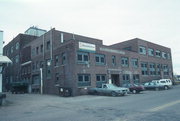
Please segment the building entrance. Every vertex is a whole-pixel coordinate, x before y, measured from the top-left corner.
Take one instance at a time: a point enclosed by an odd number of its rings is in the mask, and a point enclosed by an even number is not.
[[[120,86],[120,81],[119,74],[111,74],[112,85],[113,84],[117,86]]]

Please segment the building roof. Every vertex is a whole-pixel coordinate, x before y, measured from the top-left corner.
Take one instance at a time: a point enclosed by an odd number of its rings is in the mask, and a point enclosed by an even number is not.
[[[6,56],[4,56],[0,55],[0,63],[12,63],[12,61]]]

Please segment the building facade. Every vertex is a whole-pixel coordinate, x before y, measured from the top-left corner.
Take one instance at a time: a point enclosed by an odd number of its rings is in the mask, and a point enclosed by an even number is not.
[[[126,83],[141,83],[155,79],[168,78],[172,79],[173,72],[171,52],[170,48],[165,47],[137,38],[120,43],[108,46],[104,45],[103,44],[102,40],[92,38],[78,35],[74,34],[51,29],[51,30],[39,37],[33,40],[24,46],[21,50],[21,61],[20,68],[18,68],[18,74],[21,78],[21,80],[28,80],[29,86],[29,92],[40,92],[41,90],[46,94],[59,94],[62,88],[69,88],[71,91],[71,95],[74,96],[84,94],[87,92],[87,88],[92,87],[100,87],[104,83],[112,83],[118,86],[121,86]],[[15,74],[8,73],[9,77],[13,76],[16,78]]]

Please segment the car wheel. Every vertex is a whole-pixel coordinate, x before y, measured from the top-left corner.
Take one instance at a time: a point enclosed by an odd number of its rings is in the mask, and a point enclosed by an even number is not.
[[[116,95],[117,97],[117,93],[113,91],[112,93],[111,91],[111,96],[115,97]]]
[[[134,95],[136,93],[138,92],[135,90],[132,91]]]
[[[167,90],[168,90],[168,86],[164,86],[164,89]]]
[[[157,87],[154,89],[157,91],[159,91],[159,88]]]

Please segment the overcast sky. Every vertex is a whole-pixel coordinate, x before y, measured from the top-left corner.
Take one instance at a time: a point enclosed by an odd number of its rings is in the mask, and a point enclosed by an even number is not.
[[[52,27],[54,27],[58,30],[64,31],[91,37],[95,38],[102,39],[104,44],[108,45],[127,40],[138,37],[139,38],[149,41],[171,48],[173,58],[174,72],[180,75],[180,51],[179,47],[180,33],[180,0],[0,0],[0,30],[4,30],[4,40],[6,44],[10,41],[16,36],[20,33],[22,33],[31,26],[36,26],[40,28],[48,30]]]

